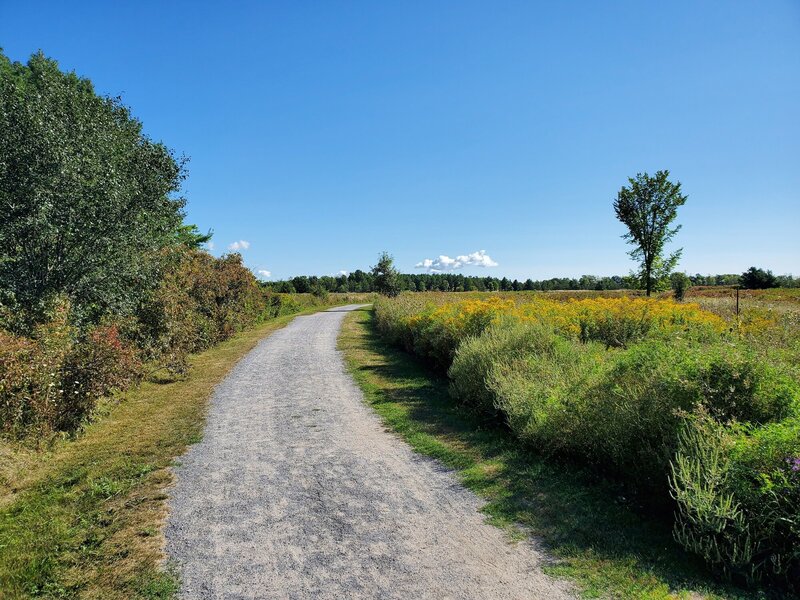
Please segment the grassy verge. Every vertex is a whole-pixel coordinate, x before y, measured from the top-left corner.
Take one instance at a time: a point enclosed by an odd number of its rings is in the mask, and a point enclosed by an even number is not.
[[[75,441],[62,441],[43,454],[9,446],[0,447],[4,487],[0,487],[0,599],[35,597],[58,598],[167,598],[175,593],[178,580],[161,566],[163,538],[161,530],[165,515],[165,489],[171,481],[170,465],[188,446],[201,438],[208,397],[234,364],[268,334],[290,322],[294,315],[274,319],[193,357],[188,379],[163,383],[147,382],[124,394],[107,407],[107,414],[92,424]]]
[[[484,510],[491,523],[506,528],[515,535],[532,534],[542,539],[558,561],[547,569],[551,574],[573,579],[585,597],[643,598],[650,599],[683,598],[765,598],[713,582],[700,564],[684,553],[672,540],[668,526],[642,518],[611,485],[578,468],[546,462],[524,448],[506,431],[466,413],[449,398],[446,380],[433,374],[413,357],[382,342],[374,330],[369,309],[350,314],[344,323],[339,343],[352,374],[385,424],[395,430],[418,452],[435,458],[456,471],[465,485],[488,501]]]

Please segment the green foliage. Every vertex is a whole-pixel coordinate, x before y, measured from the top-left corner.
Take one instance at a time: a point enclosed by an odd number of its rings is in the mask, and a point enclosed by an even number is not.
[[[667,257],[663,256],[664,247],[679,230],[680,226],[670,227],[677,215],[677,208],[686,202],[687,197],[680,193],[680,183],[669,182],[669,170],[657,171],[652,177],[645,173],[640,173],[634,178],[629,178],[630,187],[622,186],[614,203],[614,207],[617,218],[628,227],[628,232],[622,237],[635,247],[629,254],[634,259],[640,262],[640,269],[637,277],[649,297],[654,290],[659,289],[672,271],[680,258],[681,250],[676,251]]]
[[[1,54],[0,85],[0,204],[3,214],[0,227],[0,301],[26,313],[27,319],[18,321],[30,328],[45,319],[59,293],[71,300],[76,319],[94,321],[107,314],[130,313],[145,290],[155,283],[155,266],[149,256],[172,241],[181,224],[184,200],[173,197],[184,176],[184,165],[164,145],[152,141],[142,133],[142,125],[119,100],[97,96],[90,81],[60,71],[56,62],[37,53],[25,64],[11,63]]]
[[[766,289],[776,287],[778,287],[778,283],[777,279],[770,270],[765,270],[755,267],[751,267],[741,275],[740,280],[742,286],[747,289]]]
[[[756,347],[747,339],[733,341],[728,334],[671,325],[671,320],[654,319],[651,330],[631,337],[626,344],[608,345],[608,339],[617,339],[632,311],[598,313],[622,324],[603,326],[604,334],[570,333],[570,327],[552,328],[559,318],[581,303],[568,303],[562,312],[543,301],[537,306],[552,322],[520,309],[528,321],[511,318],[513,301],[504,318],[483,310],[491,306],[504,311],[504,299],[437,304],[432,300],[405,295],[395,299],[376,302],[375,325],[385,339],[414,352],[436,367],[453,355],[449,370],[450,392],[470,411],[505,420],[516,439],[540,455],[576,460],[621,483],[639,501],[665,515],[678,506],[675,537],[685,548],[703,557],[716,571],[745,580],[770,582],[788,590],[800,577],[800,387],[795,366],[777,353]],[[614,303],[604,300],[596,305],[613,307]]]
[[[702,414],[687,420],[672,467],[671,488],[679,509],[674,536],[685,548],[700,555],[710,564],[727,576],[741,578],[747,581],[769,581],[795,592],[800,591],[800,416],[758,427],[726,427]]]
[[[468,337],[459,346],[448,373],[451,383],[451,395],[483,411],[492,412],[498,411],[506,416],[515,432],[524,438],[543,425],[549,412],[561,410],[564,400],[571,395],[584,377],[590,359],[600,358],[593,347],[577,344],[557,335],[548,325],[507,321],[490,327],[481,335]]]
[[[210,230],[204,234],[200,232],[197,226],[193,224],[184,224],[179,227],[175,235],[175,241],[178,245],[182,245],[192,249],[200,249],[212,239],[214,231]]]
[[[676,451],[683,415],[702,408],[721,422],[734,420],[762,423],[780,420],[789,414],[792,404],[800,393],[797,383],[779,373],[750,352],[729,344],[701,344],[649,340],[607,357],[608,368],[590,384],[571,394],[560,418],[558,430],[552,442],[557,450],[590,462],[635,486],[638,491],[655,497],[664,493],[670,461]]]
[[[733,572],[744,573],[750,578],[756,566],[752,562],[757,545],[751,537],[746,517],[739,504],[726,487],[730,476],[728,455],[731,443],[729,433],[714,420],[701,416],[688,420],[679,437],[679,448],[672,465],[672,474],[670,480],[672,494],[679,507],[674,532],[675,538],[684,548],[701,556],[713,568],[729,575]]]
[[[328,290],[322,285],[318,285],[312,288],[311,293],[314,297],[319,299],[324,302],[328,300],[329,294]]]
[[[683,301],[688,290],[692,284],[691,279],[684,272],[675,272],[670,275],[670,282],[673,293],[674,299],[679,302]]]
[[[174,373],[185,373],[188,354],[205,349],[228,338],[237,332],[259,321],[267,310],[268,300],[252,273],[243,264],[239,253],[216,258],[205,252],[195,250],[175,248],[164,251],[160,262],[166,266],[158,285],[141,303],[135,313],[136,321],[131,324],[128,333],[136,342],[148,362],[164,365]]]
[[[374,289],[379,293],[386,296],[393,297],[399,293],[400,289],[397,272],[393,265],[393,258],[385,251],[380,254],[377,264],[371,268],[371,273],[374,279]]]
[[[731,454],[729,489],[742,507],[754,540],[758,543],[758,550],[754,558],[757,578],[783,583],[800,594],[800,414],[795,413],[792,417],[760,427],[747,429],[736,438]]]

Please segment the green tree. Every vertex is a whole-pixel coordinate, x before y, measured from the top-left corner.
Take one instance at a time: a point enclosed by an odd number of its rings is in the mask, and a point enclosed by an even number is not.
[[[628,227],[628,232],[622,237],[635,247],[628,255],[641,263],[636,277],[640,286],[644,288],[648,297],[655,290],[663,286],[679,260],[682,250],[680,249],[664,258],[664,247],[680,229],[681,225],[670,227],[677,215],[677,208],[685,204],[687,197],[681,194],[681,184],[669,182],[669,170],[657,171],[652,177],[645,173],[640,173],[634,178],[629,178],[629,187],[622,186],[614,203],[614,207],[617,218]]]
[[[765,289],[779,286],[778,282],[771,270],[765,270],[755,267],[751,267],[741,275],[740,280],[742,286],[748,289]]]
[[[143,135],[141,124],[119,100],[98,96],[89,80],[59,70],[57,63],[40,53],[32,56],[26,64],[13,63],[0,52],[0,272],[0,302],[26,313],[29,324],[43,318],[56,296],[68,296],[80,319],[96,319],[107,312],[130,313],[144,290],[155,285],[157,251],[180,238],[184,200],[175,196],[185,175],[184,160],[177,160],[169,149]]]
[[[197,226],[193,224],[186,224],[179,227],[175,233],[175,239],[178,244],[194,249],[200,249],[204,245],[211,241],[214,232],[211,230],[204,234],[200,232]]]
[[[391,297],[396,296],[400,290],[398,274],[393,265],[393,258],[385,251],[379,255],[378,263],[370,269],[373,277],[373,282],[374,290],[381,294]]]
[[[686,293],[691,286],[691,280],[687,274],[682,272],[676,272],[671,274],[670,279],[671,285],[674,295],[674,300],[681,302],[684,300]]]

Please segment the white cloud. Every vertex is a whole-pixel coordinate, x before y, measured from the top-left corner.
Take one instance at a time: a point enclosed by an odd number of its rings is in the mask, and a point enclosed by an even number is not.
[[[263,278],[267,278],[271,277],[271,271],[263,269],[257,270],[257,274]]]
[[[483,250],[466,255],[460,255],[453,258],[445,255],[441,255],[434,259],[425,259],[415,265],[416,268],[425,269],[430,273],[438,273],[456,270],[469,266],[490,267],[494,267],[499,265]]]
[[[343,270],[339,270],[341,271],[338,271],[337,275],[342,275],[346,276],[349,275],[349,271]]]
[[[232,243],[227,248],[232,251],[247,250],[250,246],[250,242],[244,240],[240,240]]]
[[[206,241],[206,246],[209,251],[213,251],[215,249],[215,245],[213,241],[208,241],[207,243]]]

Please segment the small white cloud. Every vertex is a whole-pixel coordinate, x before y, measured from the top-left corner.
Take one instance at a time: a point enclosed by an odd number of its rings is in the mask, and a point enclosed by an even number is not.
[[[466,255],[460,255],[453,258],[445,255],[441,255],[434,259],[425,259],[415,265],[415,268],[424,269],[431,273],[438,273],[457,270],[467,266],[494,267],[499,265],[483,249]]]
[[[263,269],[261,269],[257,271],[258,275],[263,278],[267,278],[271,277],[271,271]]]
[[[349,275],[349,271],[344,270],[341,270],[336,274],[341,276],[341,275],[345,276]]]
[[[213,251],[215,249],[215,245],[213,241],[208,241],[207,243],[206,241],[206,246],[209,251]]]
[[[247,250],[250,246],[250,242],[244,240],[240,240],[232,243],[227,248],[232,251]]]

